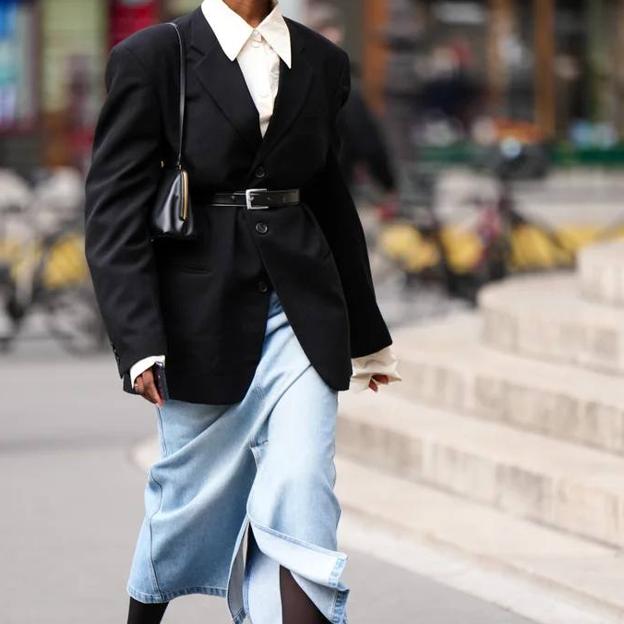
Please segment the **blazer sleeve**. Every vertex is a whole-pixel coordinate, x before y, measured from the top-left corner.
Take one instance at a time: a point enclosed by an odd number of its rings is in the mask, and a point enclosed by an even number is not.
[[[345,180],[339,160],[341,144],[341,135],[339,131],[339,115],[350,94],[351,82],[350,62],[348,54],[341,50],[342,66],[333,101],[333,109],[331,113],[331,140],[324,169],[316,176],[309,190],[310,203],[331,249],[340,275],[349,315],[350,329],[351,357],[356,358],[374,353],[392,344],[392,338],[378,307],[371,271],[366,238],[358,212]]]
[[[159,304],[156,268],[148,230],[148,215],[155,197],[160,176],[162,128],[155,90],[140,60],[122,42],[111,49],[105,72],[106,96],[96,124],[91,163],[85,180],[85,253],[99,307],[117,362],[119,374],[122,378],[134,362],[152,354],[166,354],[166,340]]]

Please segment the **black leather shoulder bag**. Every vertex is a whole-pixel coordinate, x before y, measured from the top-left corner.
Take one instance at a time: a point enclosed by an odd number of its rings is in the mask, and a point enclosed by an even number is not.
[[[186,88],[186,66],[184,46],[181,33],[177,25],[173,22],[166,22],[175,28],[178,37],[180,56],[179,124],[179,143],[176,163],[174,167],[162,165],[162,175],[157,192],[155,203],[150,216],[150,224],[151,238],[195,239],[197,235],[194,223],[189,192],[189,185],[188,174],[182,164],[182,151],[184,127]]]

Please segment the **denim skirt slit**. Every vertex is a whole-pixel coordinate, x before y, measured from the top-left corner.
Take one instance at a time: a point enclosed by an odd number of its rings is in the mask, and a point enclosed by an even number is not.
[[[134,552],[127,585],[128,594],[143,603],[162,603],[182,595],[198,593],[225,597],[233,624],[278,624],[282,622],[279,583],[279,565],[289,569],[297,583],[332,624],[347,624],[346,602],[350,590],[341,579],[348,556],[337,549],[337,530],[341,509],[334,491],[336,476],[334,460],[338,392],[327,385],[308,360],[290,324],[276,291],[271,289],[262,355],[243,401],[228,405],[198,404],[171,399],[155,410],[161,453],[150,467],[144,493],[145,512]],[[252,550],[247,551],[248,531],[253,530]]]

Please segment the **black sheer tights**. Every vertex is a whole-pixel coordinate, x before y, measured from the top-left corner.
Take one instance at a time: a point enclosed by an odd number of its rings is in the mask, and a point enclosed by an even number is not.
[[[280,566],[280,585],[282,608],[282,624],[326,624],[329,622],[322,614],[304,591],[300,587],[291,574],[289,569]]]
[[[313,602],[294,579],[289,569],[280,565],[279,572],[280,591],[282,607],[282,624],[329,624],[329,621],[321,613]],[[250,526],[248,533],[248,553],[255,540],[253,531]]]
[[[131,597],[130,598],[128,617],[127,624],[160,624],[168,603],[144,604]]]
[[[280,565],[279,576],[282,607],[282,624],[328,624],[328,620],[321,613],[313,602],[295,580],[289,570]],[[168,603],[144,604],[131,597],[127,624],[160,624]],[[248,533],[248,552],[251,547],[252,541],[256,542],[251,527]]]

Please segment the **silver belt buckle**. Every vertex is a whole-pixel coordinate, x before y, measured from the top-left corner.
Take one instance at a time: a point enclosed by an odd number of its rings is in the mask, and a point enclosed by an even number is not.
[[[268,192],[268,188],[251,188],[245,190],[246,205],[247,209],[268,209],[270,206],[252,206],[253,193],[260,191],[264,192]]]

